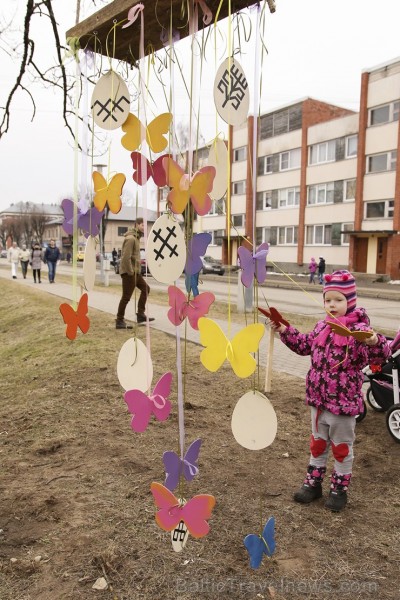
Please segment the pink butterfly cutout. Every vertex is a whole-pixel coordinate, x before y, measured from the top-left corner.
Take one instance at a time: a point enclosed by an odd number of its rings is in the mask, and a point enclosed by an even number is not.
[[[155,386],[153,392],[149,396],[137,389],[126,391],[124,395],[124,399],[128,407],[129,412],[133,414],[131,422],[131,426],[134,431],[139,432],[145,431],[147,427],[152,413],[160,421],[165,421],[169,416],[171,409],[171,403],[168,399],[172,381],[172,373],[166,372],[159,380]]]
[[[160,509],[156,514],[156,521],[160,528],[166,531],[171,531],[178,525],[180,521],[184,521],[190,534],[196,538],[200,538],[206,535],[209,531],[210,527],[207,521],[211,516],[211,513],[216,501],[214,497],[210,495],[199,495],[195,496],[185,504],[179,500],[164,486],[154,481],[151,485],[151,491],[153,495],[156,506]]]
[[[211,305],[215,300],[215,296],[210,292],[204,292],[193,298],[188,301],[186,296],[177,286],[169,286],[168,288],[169,304],[171,307],[167,315],[171,323],[177,326],[181,324],[187,316],[192,329],[198,329],[198,322],[199,318],[207,314]]]
[[[145,183],[152,177],[155,184],[159,187],[163,187],[167,185],[166,176],[163,165],[163,159],[171,157],[169,154],[165,154],[156,159],[153,163],[149,162],[148,159],[138,152],[132,152],[131,155],[132,163],[134,171],[132,177],[137,184],[142,186]],[[142,157],[145,167],[145,172],[142,171]]]
[[[263,283],[266,278],[266,259],[269,249],[269,243],[262,243],[257,249],[254,254],[243,246],[239,247],[238,252],[240,263],[240,267],[242,270],[241,278],[242,284],[246,287],[250,287],[254,277],[254,275],[259,283]]]

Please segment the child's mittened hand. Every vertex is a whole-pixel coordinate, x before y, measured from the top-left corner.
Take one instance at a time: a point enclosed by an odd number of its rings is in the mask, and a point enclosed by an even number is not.
[[[365,343],[369,346],[375,346],[378,342],[378,337],[376,333],[374,332],[373,331],[373,335],[365,340]]]
[[[265,322],[265,325],[270,327],[274,332],[278,333],[282,333],[286,330],[286,326],[282,324],[278,324],[271,320]]]

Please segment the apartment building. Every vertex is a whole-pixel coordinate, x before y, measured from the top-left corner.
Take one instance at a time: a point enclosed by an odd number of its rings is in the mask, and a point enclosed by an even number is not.
[[[389,275],[393,279],[400,279],[400,165],[397,160],[399,140],[400,72],[400,58],[365,71],[361,79],[360,111],[356,112],[311,98],[302,99],[263,115],[256,120],[251,115],[243,125],[229,130],[231,151],[230,228],[227,222],[226,198],[214,202],[210,213],[196,220],[196,231],[209,231],[213,237],[207,253],[227,264],[236,264],[238,245],[255,242],[255,246],[267,240],[271,245],[269,258],[284,270],[305,271],[311,257],[324,256],[329,269],[346,268],[360,272]],[[199,169],[207,161],[207,149],[200,149],[194,162]],[[165,189],[160,196],[159,211],[165,210]]]

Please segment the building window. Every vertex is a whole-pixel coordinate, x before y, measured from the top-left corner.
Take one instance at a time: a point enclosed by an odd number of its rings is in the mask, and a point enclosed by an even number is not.
[[[273,172],[272,161],[272,155],[265,157],[264,168],[264,174],[269,174]]]
[[[306,245],[331,245],[331,235],[332,225],[311,225],[306,227]]]
[[[126,232],[127,234],[128,228],[129,227],[118,227],[117,233],[118,231],[118,236],[124,236]]]
[[[243,214],[239,214],[241,215],[233,215],[232,218],[232,223],[234,227],[244,227],[245,221],[245,215]]]
[[[272,205],[272,191],[265,191],[264,193],[263,191],[262,209],[264,210],[271,209]]]
[[[321,143],[310,146],[309,161],[310,165],[318,164],[335,161],[336,145],[336,140],[331,140],[326,142]]]
[[[232,195],[242,195],[246,193],[246,181],[242,180],[244,181],[234,182],[232,184]]]
[[[218,199],[220,200],[215,200],[212,202],[212,206],[210,210],[207,214],[211,216],[214,215],[221,215],[225,214],[225,210],[224,201],[223,199]]]
[[[309,186],[308,191],[308,198],[307,203],[309,206],[319,204],[329,204],[334,202],[334,182],[331,182],[323,184]]]
[[[280,171],[282,171],[299,168],[301,159],[301,149],[300,148],[285,152],[280,154]]]
[[[358,136],[359,135],[353,135],[346,138],[346,158],[352,158],[357,156]]]
[[[298,226],[288,226],[286,227],[278,227],[278,245],[290,245],[297,244],[298,234]]]
[[[394,121],[398,121],[399,117],[399,112],[400,102],[398,101],[392,103],[377,107],[370,110],[369,115],[369,125],[371,126],[378,125]]]
[[[256,242],[258,246],[262,243],[267,242],[271,245],[277,245],[277,227],[266,227],[262,228],[256,228]]]
[[[344,200],[346,201],[350,201],[355,199],[356,189],[356,179],[352,179],[350,180],[346,180],[345,182],[344,195]]]
[[[300,187],[292,188],[282,189],[278,190],[279,204],[279,208],[283,208],[286,207],[290,208],[292,207],[299,206],[300,198]]]
[[[342,233],[341,240],[341,244],[344,245],[349,245],[350,241],[350,234],[346,233]],[[353,231],[354,229],[354,223],[344,223],[342,227],[342,231]]]
[[[238,148],[233,151],[233,162],[240,162],[246,160],[247,154],[247,150],[246,145],[242,147]]]
[[[210,246],[222,246],[224,231],[225,230],[210,230],[206,232],[211,235],[211,239]]]
[[[394,208],[394,200],[381,200],[383,201],[371,202],[365,202],[365,219],[376,219],[393,218]]]
[[[386,153],[372,155],[367,157],[367,173],[374,173],[387,171],[391,171],[396,169],[397,156],[397,151],[395,150],[390,152],[384,152]]]

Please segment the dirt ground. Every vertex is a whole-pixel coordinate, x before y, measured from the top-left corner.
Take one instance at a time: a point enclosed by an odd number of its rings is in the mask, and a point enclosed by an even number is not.
[[[186,444],[201,436],[200,473],[185,489],[186,498],[202,492],[214,495],[217,502],[210,520],[211,532],[201,540],[190,538],[182,554],[172,551],[170,535],[157,527],[150,483],[164,481],[162,453],[179,448],[175,375],[171,398],[174,406],[169,420],[163,423],[153,421],[143,434],[134,433],[116,374],[117,354],[130,333],[115,330],[113,320],[104,314],[90,309],[91,329],[71,343],[66,337],[58,308],[60,300],[3,280],[0,298],[1,330],[0,364],[2,389],[0,408],[0,599],[10,600],[108,599],[112,600],[217,598],[334,599],[399,599],[399,533],[400,499],[398,481],[400,445],[391,440],[383,415],[371,411],[357,429],[355,470],[347,508],[339,515],[325,510],[323,499],[310,506],[296,505],[291,495],[301,483],[308,460],[309,415],[304,403],[304,381],[275,372],[270,397],[278,416],[278,434],[272,446],[260,452],[247,451],[236,443],[231,431],[231,414],[239,398],[254,385],[253,379],[238,380],[227,365],[212,375],[199,362],[200,347],[187,343],[184,367],[186,375],[185,412]],[[276,552],[271,559],[265,557],[259,570],[251,570],[243,539],[249,533],[261,533],[261,526],[272,514],[276,521]],[[175,339],[152,330],[151,343],[155,382],[167,369],[175,373]],[[109,584],[105,591],[92,590],[93,583],[102,576]],[[146,328],[139,328],[138,337],[145,341]]]

